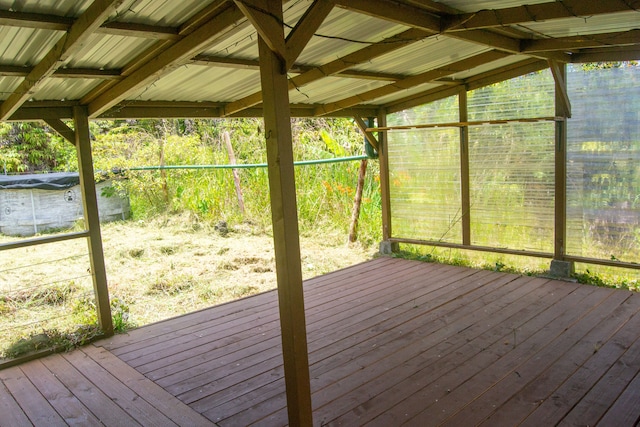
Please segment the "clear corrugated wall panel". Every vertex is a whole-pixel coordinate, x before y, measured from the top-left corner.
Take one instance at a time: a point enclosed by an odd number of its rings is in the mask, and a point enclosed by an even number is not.
[[[390,190],[393,237],[461,243],[459,132],[457,128],[389,132],[388,150],[390,175]]]
[[[475,245],[548,252],[553,251],[554,220],[554,122],[539,122],[535,123],[512,123],[500,125],[489,125],[469,127],[471,229],[471,242]]]
[[[574,65],[569,68],[568,76],[569,96],[572,106],[572,118],[568,120],[567,211],[567,252],[572,255],[636,262],[640,260],[640,66],[624,64],[616,68],[603,68],[591,65]]]
[[[474,90],[468,93],[468,115],[470,121],[515,119],[526,118],[553,117],[555,113],[554,89],[555,83],[549,70],[530,74]]]
[[[554,213],[554,122],[522,123],[516,123],[484,125],[469,127],[470,163],[471,242],[475,245],[548,252],[553,251]],[[546,70],[519,77],[472,91],[468,93],[468,115],[470,121],[554,117],[554,81],[550,72]]]

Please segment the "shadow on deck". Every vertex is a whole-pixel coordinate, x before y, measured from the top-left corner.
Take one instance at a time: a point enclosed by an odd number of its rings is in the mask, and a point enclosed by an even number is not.
[[[381,258],[305,281],[305,291],[314,425],[374,426],[481,425],[493,426],[590,425],[633,425],[640,417],[640,378],[640,295],[625,291],[592,287],[573,283],[390,258]],[[0,395],[1,425],[56,424],[165,425],[278,426],[287,424],[276,292],[269,292],[143,327],[67,354],[56,355],[0,371]]]

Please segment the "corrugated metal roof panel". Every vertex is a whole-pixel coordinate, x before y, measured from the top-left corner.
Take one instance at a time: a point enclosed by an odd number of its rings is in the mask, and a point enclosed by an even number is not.
[[[62,32],[46,30],[0,26],[0,63],[7,65],[17,65],[32,66],[36,64],[40,61],[62,36]]]
[[[33,96],[33,100],[39,101],[44,100],[77,100],[82,98],[84,94],[101,83],[101,81],[97,79],[72,78],[68,79],[57,78],[53,78],[45,81]]]
[[[609,15],[599,15],[587,17],[580,17],[555,20],[544,22],[533,22],[522,25],[523,29],[527,29],[537,34],[543,34],[550,37],[563,37],[611,32],[617,32],[640,28],[640,13],[618,13]]]
[[[22,77],[14,77],[0,76],[0,99],[4,100],[16,89],[23,79]]]
[[[253,71],[193,65],[185,65],[166,75],[144,88],[137,91],[128,100],[142,101],[149,100],[180,101],[210,101],[214,102],[221,101],[229,102],[248,95],[260,90],[259,73]]]
[[[131,59],[138,52],[143,51],[158,42],[152,39],[99,34],[95,34],[90,37],[83,51],[72,58],[67,65],[69,67],[81,67],[103,69],[117,69],[125,67]]]
[[[362,48],[368,44],[377,42],[403,31],[407,27],[364,15],[351,13],[343,9],[334,8],[309,42],[296,62],[308,65],[320,65],[346,55]],[[251,24],[243,23],[231,31],[222,39],[211,44],[202,54],[208,55],[247,59],[258,59],[257,36]],[[308,6],[308,2],[303,1],[298,3],[285,14],[285,22],[293,27]],[[368,43],[354,43],[353,41],[364,42]]]
[[[419,85],[412,88],[403,90],[390,95],[385,96],[369,102],[364,102],[363,104],[373,105],[390,103],[413,95],[416,95],[429,90],[441,86],[434,83],[424,83],[426,84]]]
[[[512,56],[508,56],[503,58],[474,68],[470,70],[466,70],[452,75],[451,77],[455,79],[463,80],[492,70],[496,70],[518,62],[523,60],[530,59],[526,56],[522,55],[514,55]]]
[[[369,80],[332,77],[328,77],[304,86],[298,90],[289,91],[291,103],[326,103],[333,102],[370,90],[387,85],[388,82]]]
[[[124,9],[122,7],[118,14],[114,19],[116,21],[172,27],[176,27],[180,25],[190,18],[195,14],[213,2],[213,0],[151,0],[136,0],[129,1],[130,5]]]
[[[408,75],[418,74],[431,69],[442,67],[448,63],[458,61],[492,49],[477,44],[445,37],[430,37],[430,38],[419,41],[393,52],[372,60],[366,64],[354,68],[353,69],[380,72],[393,72],[399,70]]]
[[[69,17],[79,16],[92,2],[91,0],[79,0],[75,1],[63,0],[0,0],[0,9],[18,12],[46,14]]]
[[[408,27],[365,15],[351,12],[340,8],[334,8],[316,32],[300,56],[298,62],[307,64],[320,65],[331,61],[363,48],[369,44],[376,43],[401,32],[407,29]]]

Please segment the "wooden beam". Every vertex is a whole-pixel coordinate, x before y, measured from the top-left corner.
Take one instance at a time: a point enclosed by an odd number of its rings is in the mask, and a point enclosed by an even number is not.
[[[335,0],[336,5],[347,9],[356,11],[382,19],[421,29],[436,34],[442,34],[442,19],[439,14],[432,13],[422,8],[383,0]],[[464,32],[445,34],[449,36],[513,53],[520,52],[520,39],[486,30],[472,30]]]
[[[149,38],[157,40],[178,40],[180,36],[177,28],[124,22],[113,21],[104,24],[96,29],[96,33],[100,33],[112,35],[116,35],[128,37],[140,37]]]
[[[382,87],[370,90],[366,92],[351,96],[329,104],[318,106],[316,110],[318,116],[328,113],[337,111],[341,109],[351,107],[360,103],[374,100],[381,97],[390,95],[434,80],[441,77],[453,74],[473,68],[505,57],[508,54],[498,51],[489,51],[451,64],[416,75],[408,77],[404,79]]]
[[[231,5],[214,18],[179,41],[160,53],[154,58],[136,70],[117,84],[102,93],[89,104],[89,113],[91,117],[96,117],[127,97],[133,91],[148,84],[162,74],[174,69],[192,57],[209,43],[213,37],[231,26],[243,16],[239,9]]]
[[[8,10],[0,10],[0,26],[10,26],[26,28],[51,30],[66,31],[70,28],[74,21],[74,18],[65,17],[54,15],[33,13],[19,12]]]
[[[63,68],[55,71],[50,77],[63,78],[75,78],[98,79],[120,79],[120,70],[107,70],[83,68]],[[32,67],[28,67],[5,65],[0,65],[0,76],[26,77],[33,69]]]
[[[75,131],[67,126],[62,120],[55,118],[45,118],[44,121],[61,136],[69,142],[75,145],[76,139]]]
[[[461,196],[461,213],[462,235],[462,245],[471,245],[471,209],[470,186],[470,164],[469,141],[469,131],[468,126],[460,126],[460,174]],[[462,86],[459,90],[458,100],[459,112],[459,118],[460,122],[468,122],[468,111],[467,92],[466,87]]]
[[[64,106],[54,107],[38,106],[40,107],[22,107],[12,114],[8,121],[39,121],[51,119],[73,119],[73,112],[72,110],[73,106],[69,105]]]
[[[458,11],[448,6],[436,1],[432,0],[404,0],[404,4],[405,3],[421,8],[427,11],[435,13],[439,15],[443,15],[452,14],[458,13]]]
[[[74,18],[55,15],[19,12],[7,10],[0,10],[0,25],[24,28],[41,29],[67,32],[75,22]],[[103,24],[95,30],[96,33],[158,39],[177,39],[178,29],[171,27],[166,27],[114,21]]]
[[[640,0],[601,0],[595,1],[573,0],[557,1],[498,9],[485,10],[469,13],[463,13],[443,17],[443,32],[504,26],[521,23],[547,21],[561,18],[588,17],[604,14],[608,14],[628,11],[635,12],[640,8]]]
[[[354,116],[354,119],[357,125],[367,140],[378,153],[379,151],[379,145],[378,141],[371,131],[367,131],[368,127],[362,119],[362,118],[358,116]]]
[[[506,51],[512,53],[519,53],[521,49],[520,40],[493,32],[484,30],[469,30],[469,31],[447,34],[447,36],[490,47]]]
[[[636,60],[640,60],[640,46],[625,46],[623,47],[615,47],[603,49],[599,48],[595,49],[582,50],[578,52],[574,52],[571,56],[571,63],[605,62],[631,61]]]
[[[336,6],[379,18],[424,30],[434,34],[440,33],[441,29],[441,18],[438,16],[423,9],[399,3],[382,0],[335,0]]]
[[[95,0],[73,24],[67,34],[63,35],[54,46],[34,68],[8,98],[0,105],[0,120],[8,119],[32,94],[38,86],[59,67],[65,63],[73,53],[82,48],[94,30],[102,24],[116,9],[122,2],[122,0]]]
[[[285,42],[286,44],[286,69],[289,70],[317,30],[334,7],[332,0],[315,0],[313,4],[310,6],[291,32],[288,35]]]
[[[388,53],[414,42],[421,40],[430,34],[418,29],[410,29],[379,42],[365,47],[357,51],[326,64],[308,71],[292,78],[289,84],[289,90],[293,90],[302,86],[329,76],[334,75],[347,69],[370,60],[381,55]],[[256,92],[252,94],[230,103],[225,106],[225,116],[230,116],[244,109],[249,108],[258,104],[262,101],[262,92]]]
[[[567,220],[566,210],[567,204],[566,195],[567,175],[567,125],[566,120],[557,120],[555,123],[555,155],[554,160],[555,164],[554,215],[554,259],[562,261],[566,253],[566,242]],[[565,106],[563,97],[557,89],[556,83],[555,106],[556,110],[556,115],[561,116],[565,113]],[[566,65],[563,65],[558,68],[559,78],[555,83],[559,82],[565,85],[563,89],[566,93]]]
[[[555,82],[556,96],[556,115],[571,118],[571,105],[567,90],[566,82],[564,79],[565,74],[564,69],[564,65],[560,65],[555,61],[550,60],[548,63]]]
[[[611,47],[628,45],[629,46],[636,46],[640,45],[640,29],[634,29],[632,30],[619,32],[592,34],[577,36],[531,40],[522,40],[521,53],[531,53],[553,51],[558,50],[567,51],[575,49],[594,48]]]
[[[288,424],[292,426],[312,426],[313,422],[312,413],[305,314],[300,252],[292,142],[287,76],[282,71],[281,58],[271,50],[265,41],[259,36],[260,73],[262,89],[264,96],[264,118],[274,241],[280,317],[288,416]],[[271,13],[282,20],[282,6],[280,1],[265,2]],[[282,27],[280,35],[284,44],[284,33]]]
[[[110,307],[109,295],[101,234],[93,165],[87,107],[74,107],[75,142],[79,166],[79,176],[84,210],[85,226],[89,234],[88,239],[91,272],[93,280],[95,299],[99,325],[106,336],[110,336],[114,333]]]
[[[264,42],[268,45],[270,50],[278,56],[282,64],[283,71],[287,71],[287,52],[284,37],[279,36],[283,29],[284,20],[280,20],[275,16],[264,9],[265,6],[264,1],[256,0],[234,0],[234,2],[254,27]]]
[[[378,149],[380,174],[380,185],[382,225],[382,238],[383,242],[387,242],[392,236],[391,202],[390,201],[389,168],[388,135],[380,131],[378,134],[379,151]],[[383,127],[387,126],[387,112],[383,109],[379,109],[377,116],[377,127]]]

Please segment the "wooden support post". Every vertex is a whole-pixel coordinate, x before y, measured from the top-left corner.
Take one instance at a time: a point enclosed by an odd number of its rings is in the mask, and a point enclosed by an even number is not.
[[[464,245],[471,245],[471,221],[470,211],[471,207],[470,196],[469,144],[469,131],[468,126],[460,126],[460,165],[461,205],[462,241]],[[467,94],[466,87],[463,86],[458,95],[459,105],[459,122],[468,122]]]
[[[381,211],[382,209],[382,236],[383,242],[388,241],[392,236],[391,211],[389,177],[388,148],[388,140],[386,132],[378,132],[378,148],[380,171]],[[377,127],[386,127],[386,111],[381,110],[378,112],[377,123]]]
[[[284,71],[280,56],[272,51],[261,36],[258,41],[266,143],[276,265],[279,305],[289,426],[312,426],[312,414],[305,317],[296,198],[295,177],[293,159],[291,125],[287,75]],[[263,6],[278,22],[282,22],[282,1],[269,1]],[[278,35],[284,42],[284,32],[281,27]]]
[[[554,249],[554,261],[563,261],[566,251],[566,185],[567,143],[566,120],[567,115],[565,98],[566,94],[566,65],[556,69],[559,77],[555,82],[562,81],[565,86],[563,91],[556,89],[556,113],[558,117],[555,122],[555,214]]]
[[[101,234],[91,148],[87,107],[77,106],[73,108],[75,128],[75,142],[79,166],[79,176],[84,208],[85,226],[88,232],[88,241],[91,271],[93,279],[94,289],[99,325],[106,336],[113,336],[113,324],[111,315],[110,304]]]

